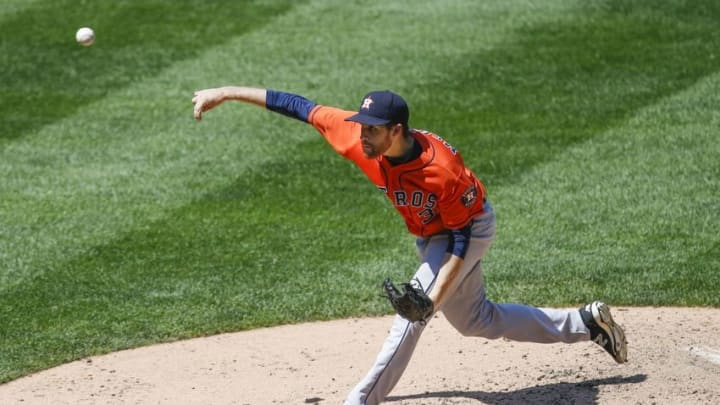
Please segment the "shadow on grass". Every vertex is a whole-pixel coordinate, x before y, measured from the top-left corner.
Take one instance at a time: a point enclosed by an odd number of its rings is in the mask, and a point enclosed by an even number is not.
[[[643,374],[638,374],[633,376],[625,377],[620,376],[589,380],[577,383],[570,383],[566,382],[542,385],[512,391],[500,392],[470,391],[452,391],[432,392],[421,394],[401,396],[391,396],[387,398],[388,403],[406,400],[441,399],[458,399],[462,398],[476,400],[480,403],[498,405],[529,404],[542,405],[573,404],[578,405],[598,403],[598,387],[605,385],[638,384],[644,382],[648,377]]]

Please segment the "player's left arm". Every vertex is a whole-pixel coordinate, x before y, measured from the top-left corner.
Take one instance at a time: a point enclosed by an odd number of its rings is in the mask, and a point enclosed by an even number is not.
[[[451,242],[448,249],[449,258],[440,268],[432,290],[428,293],[428,297],[432,300],[435,311],[439,310],[446,302],[451,293],[456,290],[460,282],[463,278],[461,272],[464,262],[464,258],[468,248],[470,241],[472,222],[463,228],[451,231]]]
[[[461,159],[456,155],[457,160],[453,160],[446,168],[455,167],[447,173],[450,179],[444,188],[448,193],[438,201],[439,213],[445,225],[451,232],[450,242],[447,252],[450,256],[440,269],[433,288],[429,294],[436,310],[442,307],[448,297],[455,291],[470,269],[464,265],[464,259],[470,244],[473,219],[482,209],[482,202],[484,195],[481,184],[477,182],[472,173],[465,169]]]

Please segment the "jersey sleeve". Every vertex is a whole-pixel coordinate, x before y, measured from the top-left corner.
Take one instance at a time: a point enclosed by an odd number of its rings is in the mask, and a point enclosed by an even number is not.
[[[270,110],[301,121],[308,122],[308,116],[316,104],[313,102],[301,96],[295,94],[278,91],[270,89],[267,89],[266,98],[266,108]]]
[[[312,125],[316,128],[337,153],[349,159],[353,159],[360,147],[359,135],[360,131],[360,124],[346,120],[344,119],[356,113],[352,111],[348,111],[332,107],[317,105],[311,110],[308,121]]]

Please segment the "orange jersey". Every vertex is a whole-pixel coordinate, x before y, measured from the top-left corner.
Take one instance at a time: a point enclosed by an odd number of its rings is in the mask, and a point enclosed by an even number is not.
[[[485,197],[485,188],[470,169],[466,167],[460,154],[449,144],[440,137],[427,131],[411,130],[412,135],[422,148],[421,156],[411,161],[393,166],[382,156],[375,158],[365,158],[360,140],[361,124],[344,120],[356,112],[318,105],[311,110],[308,120],[340,155],[354,162],[379,189],[384,192],[404,219],[408,229],[412,234],[423,237],[437,234],[450,229],[460,229],[467,225],[474,217],[483,212],[483,205]]]

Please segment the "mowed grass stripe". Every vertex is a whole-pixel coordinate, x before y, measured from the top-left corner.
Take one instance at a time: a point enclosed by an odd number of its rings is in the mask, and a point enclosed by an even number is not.
[[[86,355],[161,340],[248,326],[381,310],[374,284],[380,274],[408,274],[404,263],[412,261],[412,246],[399,221],[386,205],[377,212],[364,195],[385,202],[359,174],[328,149],[310,127],[249,107],[223,106],[200,124],[191,123],[189,99],[192,89],[242,80],[298,91],[326,102],[354,107],[367,86],[392,87],[422,79],[424,70],[447,66],[418,64],[410,71],[389,75],[386,62],[400,49],[416,61],[424,60],[423,46],[436,39],[436,33],[423,29],[422,17],[437,19],[436,29],[462,24],[466,29],[489,8],[475,9],[475,17],[459,2],[445,14],[433,3],[417,8],[406,24],[397,25],[383,7],[401,7],[393,3],[366,9],[357,4],[344,9],[326,1],[299,8],[274,21],[273,27],[234,40],[204,54],[203,58],[179,63],[151,79],[115,91],[82,112],[8,145],[1,160],[18,181],[3,208],[3,221],[15,227],[5,234],[10,274],[3,282],[1,324],[13,326],[2,330],[1,380]],[[264,189],[282,207],[318,206],[316,210],[281,216],[273,213],[269,198],[233,197],[225,203],[218,196],[235,194],[246,177],[255,183],[270,175]],[[357,276],[361,307],[341,305],[317,291],[296,286],[335,285]],[[359,193],[350,193],[318,202],[312,184],[316,177],[332,184],[335,174],[364,183]],[[342,23],[349,17],[373,18],[380,14],[382,27],[395,27],[400,32],[347,31]],[[306,138],[310,149],[306,156],[322,155],[307,163],[290,159],[278,149],[290,151]],[[287,291],[306,295],[297,302],[313,304],[288,311]],[[288,180],[298,184],[287,194],[274,193],[278,184]],[[196,238],[198,228],[208,237],[230,233],[216,244]],[[518,7],[514,12],[532,19],[538,15]],[[325,235],[317,233],[323,223],[334,228]],[[347,79],[375,77],[367,85]],[[506,25],[489,37],[499,41]],[[433,50],[445,49],[445,43],[434,43]],[[346,258],[330,262],[333,252]],[[370,42],[379,53],[365,52]],[[308,254],[295,254],[308,245]],[[324,305],[336,312],[318,311]],[[506,14],[498,2],[494,10]],[[46,150],[50,143],[60,150]],[[308,179],[303,172],[315,173]],[[273,289],[256,287],[278,285]]]
[[[429,77],[434,79],[411,91],[417,125],[434,129],[452,141],[464,153],[465,158],[491,188],[513,183],[534,166],[552,161],[570,145],[584,142],[623,122],[639,110],[690,86],[720,69],[720,26],[716,23],[720,15],[720,2],[702,2],[691,5],[677,2],[639,1],[635,2],[585,2],[580,6],[535,23],[519,24],[506,34],[502,43],[487,47],[475,38],[479,45],[457,51],[446,63],[453,68],[432,70]]]
[[[720,114],[715,107],[720,100],[720,73],[702,80],[687,90],[641,110],[625,124],[565,151],[555,160],[526,173],[518,184],[496,189],[502,231],[493,253],[489,275],[492,294],[520,301],[529,296],[551,304],[576,303],[596,297],[620,304],[635,305],[685,305],[720,306],[717,288],[720,283],[720,275],[717,271],[720,260],[720,212],[717,197],[720,190],[720,147],[717,142],[717,127],[720,122]]]
[[[153,4],[125,3],[96,10],[106,35],[90,49],[83,49],[73,42],[58,38],[57,26],[39,34],[51,47],[24,54],[14,47],[7,55],[10,62],[2,72],[10,77],[2,83],[9,88],[0,113],[8,116],[2,123],[29,118],[20,126],[29,133],[24,137],[10,129],[1,132],[9,138],[0,141],[0,172],[4,180],[0,186],[0,223],[0,289],[9,288],[27,276],[52,269],[65,258],[80,254],[89,246],[161,216],[165,205],[187,202],[198,188],[204,191],[207,183],[193,180],[183,168],[193,170],[207,160],[241,162],[218,145],[205,148],[206,141],[187,132],[191,119],[191,87],[180,87],[161,71],[176,62],[197,55],[207,42],[217,44],[255,28],[291,9],[280,3],[255,6],[251,3],[222,9],[224,14],[215,20],[213,8],[205,9],[205,17],[188,17],[179,3],[159,2]],[[35,25],[26,23],[35,16],[63,15],[63,3],[42,4],[43,12],[31,9],[3,25],[4,29],[17,29],[4,44],[9,46],[23,38],[26,45],[36,43]],[[84,71],[82,84],[62,75]],[[66,101],[52,100],[55,90],[70,97]],[[31,57],[48,59],[38,66]],[[197,150],[207,150],[208,156],[196,154]],[[122,32],[132,26],[133,33]],[[76,115],[60,119],[73,111]]]
[[[449,54],[433,32],[406,39],[413,25],[401,25],[395,35],[385,35],[378,54],[358,53],[357,58],[329,51],[345,42],[344,52],[360,52],[378,32],[327,34],[342,24],[331,3],[317,2],[275,21],[294,21],[297,17],[323,16],[302,26],[318,46],[301,48],[309,39],[290,35],[291,25],[279,24],[277,38],[267,32],[256,33],[209,52],[206,59],[179,64],[163,74],[156,83],[143,83],[143,95],[152,100],[152,119],[123,128],[124,132],[141,131],[147,124],[159,143],[149,142],[136,147],[129,156],[145,156],[161,142],[188,160],[172,160],[158,178],[149,175],[147,187],[157,186],[162,176],[169,176],[158,201],[178,200],[151,216],[135,215],[136,223],[116,221],[132,230],[119,237],[110,235],[91,250],[64,257],[53,270],[4,295],[11,301],[42,304],[52,298],[68,300],[52,309],[55,314],[10,331],[12,360],[8,370],[29,369],[79,356],[153,341],[262,324],[340,315],[359,310],[332,302],[333,297],[303,288],[314,285],[338,285],[349,278],[363,288],[356,294],[364,312],[381,311],[373,283],[386,273],[408,275],[413,269],[402,267],[413,261],[397,218],[357,172],[333,155],[308,127],[298,130],[300,124],[246,107],[225,106],[201,124],[187,131],[188,122],[166,123],[174,113],[189,114],[188,96],[180,103],[172,101],[186,89],[250,77],[258,83],[287,88],[352,107],[369,85],[419,92],[425,77],[444,77],[444,68],[457,66],[463,59],[438,60],[429,56]],[[449,9],[447,26],[469,27],[476,16],[461,7]],[[419,63],[387,75],[387,58],[397,53]],[[417,107],[466,108],[462,93],[446,104],[430,96]],[[506,26],[481,31],[491,36],[480,47],[501,46],[511,22]],[[351,7],[337,12],[362,18],[377,13],[387,19],[393,3],[365,13]],[[520,25],[539,22],[554,15],[514,10]],[[461,38],[468,50],[457,54],[473,54],[472,34],[462,31],[447,39]],[[451,128],[440,132],[456,144],[468,142]],[[180,177],[194,186],[187,195],[175,194]],[[31,335],[37,351],[29,356],[20,341]],[[441,16],[431,5],[411,17]],[[130,105],[137,88],[117,92]],[[368,84],[347,81],[349,77],[369,78]],[[304,306],[292,307],[287,291]],[[556,140],[567,147],[583,140]],[[516,152],[508,157],[522,163],[524,155]],[[509,90],[494,97],[519,97]],[[509,69],[514,59],[510,56],[500,67]],[[325,306],[341,308],[328,314],[322,310]],[[523,179],[515,173],[497,179]],[[597,137],[602,131],[584,133],[588,138]],[[262,43],[272,55],[258,52]],[[654,95],[645,101],[654,103],[661,95]],[[520,61],[529,49],[520,47]],[[58,343],[57,350],[43,341]],[[3,317],[18,317],[12,310]],[[73,276],[77,293],[71,293]],[[58,335],[61,324],[66,335]],[[52,333],[45,337],[43,327]]]
[[[14,15],[27,9],[34,6],[34,4],[45,0],[3,0],[3,6],[0,10],[0,25],[2,24],[1,21],[5,18],[9,18]]]
[[[24,368],[37,368],[49,363],[60,363],[91,354],[182,338],[299,321],[386,313],[385,303],[377,299],[379,274],[401,278],[410,266],[412,243],[404,233],[382,229],[382,221],[396,222],[395,230],[402,226],[385,205],[379,193],[368,186],[360,197],[354,191],[360,181],[353,168],[339,158],[325,161],[321,144],[311,148],[293,147],[286,150],[298,158],[284,162],[267,162],[252,173],[237,179],[233,186],[174,212],[167,219],[150,224],[147,231],[133,233],[108,245],[94,247],[91,252],[17,286],[4,294],[2,299],[23,304],[20,312],[6,306],[0,307],[0,317],[5,327],[1,362]],[[289,167],[301,165],[318,180],[310,187],[296,176],[287,174]],[[288,196],[315,195],[288,203]],[[386,251],[387,257],[377,257],[377,251]],[[316,198],[322,195],[333,196],[324,200]]]
[[[57,0],[53,1],[37,1],[22,8],[10,5],[14,12],[5,14],[0,21],[0,93],[0,149],[9,140],[33,133],[36,129],[81,110],[84,106],[108,96],[112,91],[152,77],[178,61],[196,57],[208,44],[215,45],[257,29],[299,3],[288,1],[250,1],[234,2],[206,1],[201,4],[190,1],[106,2]],[[78,45],[73,37],[80,26],[92,26],[97,34],[96,43],[90,50]]]
[[[428,109],[422,116],[430,122],[444,123],[462,136],[445,135],[464,151],[465,157],[489,185],[491,198],[500,204],[498,213],[505,219],[508,248],[493,249],[503,252],[497,262],[488,263],[493,298],[561,305],[580,303],[599,296],[619,302],[661,305],[719,305],[713,289],[718,259],[714,240],[706,231],[688,237],[716,222],[717,204],[699,197],[718,191],[699,174],[685,180],[670,172],[658,182],[652,178],[656,171],[638,179],[637,187],[657,187],[655,194],[626,188],[628,194],[658,199],[663,192],[662,208],[642,198],[631,203],[659,213],[637,212],[615,204],[626,199],[621,188],[612,199],[584,207],[588,192],[581,176],[572,178],[567,196],[554,193],[554,182],[538,180],[543,189],[530,186],[519,201],[517,193],[505,202],[505,188],[521,193],[516,184],[528,185],[522,179],[538,165],[542,174],[562,185],[568,182],[541,169],[547,164],[556,169],[564,164],[568,147],[605,141],[594,139],[632,118],[634,114],[716,73],[719,65],[717,52],[720,33],[714,21],[719,14],[716,3],[689,8],[671,3],[637,2],[620,9],[605,8],[570,14],[552,24],[523,27],[504,47],[499,47],[456,61],[461,70],[432,85],[456,86],[457,104]],[[608,213],[605,203],[619,211],[605,224],[595,217],[592,227],[585,225],[585,212],[593,210]],[[710,149],[682,151],[686,160],[674,161],[670,167],[682,171],[685,165],[693,165],[693,152],[702,153]],[[613,169],[627,173],[646,169],[631,159]],[[669,159],[657,152],[648,156],[661,162]],[[688,207],[682,199],[694,199],[699,206]],[[584,172],[572,166],[561,170],[576,174]],[[679,112],[696,106],[681,102]],[[659,146],[675,145],[676,141],[659,142]],[[700,119],[703,126],[713,128],[709,121]],[[451,77],[463,77],[467,80],[451,81]],[[526,225],[528,214],[536,218]],[[610,232],[617,240],[604,238]],[[501,210],[509,202],[509,213]],[[679,153],[671,147],[670,157]],[[679,182],[685,187],[675,187],[672,182]],[[604,175],[614,177],[612,169]],[[567,204],[555,203],[558,197]]]
[[[306,94],[322,102],[355,108],[359,96],[371,86],[390,87],[413,78],[421,82],[424,72],[451,67],[446,60],[433,59],[437,64],[424,64],[426,54],[416,51],[435,41],[432,50],[439,53],[449,42],[436,42],[436,34],[423,28],[422,20],[435,18],[446,23],[447,31],[457,36],[459,45],[474,47],[469,35],[478,18],[491,19],[486,13],[516,13],[524,24],[542,16],[520,7],[508,10],[497,4],[473,8],[456,2],[443,9],[432,3],[413,8],[414,13],[405,17],[407,24],[391,25],[400,3],[377,5],[372,10],[360,5],[339,6],[331,2],[318,1],[284,14],[263,30],[231,40],[224,45],[208,49],[203,58],[180,63],[161,74],[113,92],[76,115],[46,127],[32,136],[7,143],[2,151],[0,171],[9,181],[3,184],[2,219],[6,231],[2,239],[5,266],[0,278],[0,288],[9,288],[34,274],[55,269],[65,260],[84,253],[89,246],[145,226],[208,191],[226,186],[233,176],[266,159],[285,159],[273,151],[278,142],[303,140],[311,130],[299,133],[297,124],[285,121],[254,110],[224,106],[199,125],[190,121],[190,99],[193,89],[235,82],[247,77],[246,83],[278,87]],[[378,13],[383,17],[378,22],[394,29],[387,32],[368,30],[347,31],[343,21],[364,16],[370,18]],[[414,62],[408,72],[393,72],[387,61],[401,57]],[[496,29],[482,28],[490,41],[500,41],[512,18]],[[377,78],[366,85],[346,78]],[[456,32],[448,27],[463,27]],[[367,52],[370,43],[374,52]]]

